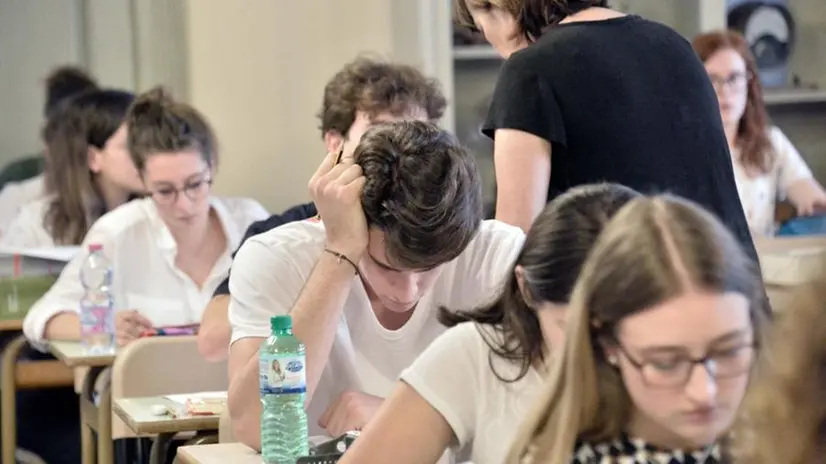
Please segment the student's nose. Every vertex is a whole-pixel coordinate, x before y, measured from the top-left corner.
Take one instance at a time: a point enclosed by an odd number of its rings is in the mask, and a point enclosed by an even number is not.
[[[411,272],[400,272],[393,281],[394,299],[401,303],[411,303],[416,299],[418,291],[418,278],[416,274]]]
[[[689,375],[685,389],[685,393],[695,405],[700,407],[713,406],[715,402],[718,387],[715,377],[715,367],[712,360],[705,363],[699,363],[694,365]]]

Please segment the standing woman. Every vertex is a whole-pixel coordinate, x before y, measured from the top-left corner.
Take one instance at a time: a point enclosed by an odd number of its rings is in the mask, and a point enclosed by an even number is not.
[[[750,228],[756,235],[774,235],[775,202],[787,198],[795,207],[799,215],[810,215],[826,207],[826,194],[797,150],[779,128],[770,125],[763,99],[762,87],[758,77],[756,62],[744,37],[735,31],[719,31],[700,35],[694,39],[693,46],[704,64],[716,91],[726,136],[731,153],[738,193]]]
[[[133,93],[117,90],[91,90],[64,102],[55,113],[51,115],[44,130],[44,137],[48,142],[49,161],[46,165],[45,174],[46,196],[23,206],[0,240],[1,246],[38,248],[80,244],[93,223],[102,215],[126,202],[137,193],[143,191],[144,187],[126,146],[127,135],[125,116],[134,99]]]
[[[731,163],[714,92],[704,69],[688,42],[672,29],[660,24],[608,9],[606,0],[453,0],[459,23],[479,30],[506,60],[501,70],[483,132],[493,139],[497,189],[496,218],[527,230],[548,199],[576,185],[604,181],[622,184],[644,193],[666,190],[699,203],[719,216],[756,260],[756,255],[743,212],[738,200]]]
[[[718,464],[725,461],[725,437],[736,416],[747,387],[762,327],[760,274],[730,233],[711,215],[686,200],[667,196],[633,199],[608,224],[591,251],[574,289],[565,328],[565,343],[552,367],[534,410],[525,421],[506,462],[510,464],[581,464],[616,462],[632,464],[665,463],[688,464]]]

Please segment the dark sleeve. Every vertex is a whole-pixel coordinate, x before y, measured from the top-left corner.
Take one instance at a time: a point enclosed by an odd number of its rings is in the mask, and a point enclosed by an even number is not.
[[[482,133],[493,140],[496,129],[513,129],[529,133],[551,142],[566,145],[566,135],[561,110],[549,81],[538,73],[538,68],[545,64],[537,59],[539,58],[528,49],[511,56],[504,64],[499,74],[486,120],[482,127]]]
[[[317,215],[317,211],[313,202],[295,206],[278,215],[273,215],[266,219],[252,223],[248,228],[237,249],[233,253],[233,258],[247,239],[273,229],[287,223],[308,219]],[[215,290],[213,297],[230,294],[229,287],[229,276],[227,276]]]

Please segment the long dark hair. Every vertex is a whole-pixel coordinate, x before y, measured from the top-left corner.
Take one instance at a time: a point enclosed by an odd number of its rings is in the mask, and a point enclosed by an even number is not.
[[[748,76],[747,93],[747,99],[744,113],[739,122],[737,132],[737,143],[740,149],[740,162],[751,171],[763,174],[771,172],[776,156],[769,135],[769,118],[763,100],[763,92],[759,77],[756,61],[745,38],[738,32],[731,30],[711,32],[697,36],[692,42],[693,48],[703,62],[707,61],[711,56],[721,50],[730,49],[735,51],[741,56],[745,63]]]
[[[448,327],[468,321],[492,327],[498,336],[492,337],[481,331],[494,356],[519,364],[521,372],[514,378],[506,379],[500,376],[493,367],[493,357],[489,361],[496,376],[502,381],[513,382],[522,378],[536,361],[543,359],[543,338],[535,305],[544,302],[567,305],[581,268],[598,236],[614,214],[625,204],[640,195],[636,191],[618,184],[604,183],[573,188],[549,203],[532,225],[514,265],[524,268],[524,294],[520,289],[515,272],[511,273],[500,296],[491,304],[474,310],[453,312],[445,308],[440,309],[439,320]]]
[[[48,120],[44,132],[48,141],[48,162],[44,173],[46,190],[51,199],[44,217],[44,227],[58,244],[76,245],[81,243],[89,228],[107,210],[95,181],[95,175],[89,168],[89,148],[103,149],[107,142],[123,123],[126,113],[134,98],[133,93],[117,90],[91,90],[71,98],[61,103]]]

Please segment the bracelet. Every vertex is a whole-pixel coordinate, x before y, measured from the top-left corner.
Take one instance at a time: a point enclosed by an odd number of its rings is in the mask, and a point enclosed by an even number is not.
[[[359,270],[355,262],[342,253],[332,250],[328,248],[324,248],[324,252],[328,253],[336,257],[339,264],[345,261],[351,265],[354,269],[356,274],[359,274]]]

